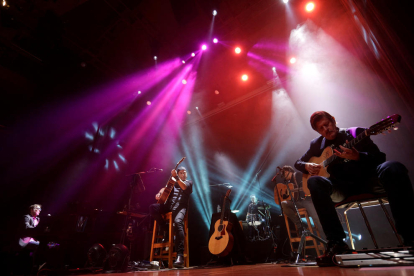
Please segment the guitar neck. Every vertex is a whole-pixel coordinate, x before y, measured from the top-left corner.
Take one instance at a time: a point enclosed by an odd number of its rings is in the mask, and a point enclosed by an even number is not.
[[[226,201],[226,197],[223,202],[221,212],[220,225],[223,224],[224,216]]]
[[[369,136],[367,133],[366,129],[365,131],[360,134],[348,143],[344,145],[342,145],[346,148],[350,149],[367,137]],[[326,167],[332,163],[332,162],[338,158],[336,155],[333,155],[323,161],[323,166]]]

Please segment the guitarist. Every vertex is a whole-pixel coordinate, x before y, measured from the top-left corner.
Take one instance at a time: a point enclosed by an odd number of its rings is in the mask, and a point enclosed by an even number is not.
[[[327,248],[324,255],[317,258],[318,265],[323,266],[333,265],[333,256],[349,251],[348,245],[343,242],[345,234],[335,209],[334,202],[339,202],[347,197],[358,194],[387,192],[392,213],[395,220],[398,233],[403,237],[405,245],[412,246],[414,239],[413,235],[414,221],[406,216],[407,212],[414,210],[414,196],[412,186],[405,166],[399,162],[391,161],[386,161],[386,156],[368,136],[351,149],[341,146],[366,130],[363,128],[338,128],[334,117],[324,111],[317,111],[311,115],[310,121],[311,127],[321,135],[310,142],[310,147],[304,155],[295,163],[295,167],[302,172],[311,175],[307,182],[315,208],[317,212],[324,231],[328,240]],[[334,150],[333,154],[339,157],[328,166],[329,178],[317,175],[323,167],[319,164],[308,162],[312,157],[321,155],[325,148],[331,146]]]
[[[151,215],[157,222],[164,234],[164,240],[168,239],[168,227],[162,216],[164,213],[172,212],[175,227],[176,239],[176,243],[177,258],[173,265],[177,268],[181,268],[184,267],[184,220],[188,207],[189,198],[192,191],[193,182],[191,180],[187,180],[187,172],[185,167],[179,167],[177,170],[173,169],[170,174],[177,180],[169,197],[165,204],[159,204],[157,203],[150,205],[149,209]],[[157,200],[162,196],[163,188],[156,194],[155,199]]]
[[[324,238],[324,234],[311,198],[310,196],[306,196],[301,192],[295,192],[294,195],[295,201],[298,209],[305,208],[315,224],[317,224],[319,230],[322,238]],[[297,214],[294,206],[292,200],[283,200],[284,195],[281,195],[281,207],[283,208],[283,212],[296,226],[299,232],[298,234],[299,238],[302,235],[301,230],[301,220]],[[299,187],[296,176],[297,174],[291,166],[286,165],[282,167],[281,174],[282,179],[284,180],[285,184],[292,183],[295,189]],[[307,223],[302,223],[303,228],[307,228]],[[297,197],[295,194],[301,195]]]

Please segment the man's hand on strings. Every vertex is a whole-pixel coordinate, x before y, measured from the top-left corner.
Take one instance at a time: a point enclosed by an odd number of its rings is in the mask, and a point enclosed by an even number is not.
[[[339,148],[343,151],[341,152],[336,149],[334,149],[334,154],[339,157],[342,158],[352,160],[359,160],[359,153],[353,146],[351,150],[340,145]],[[346,141],[347,145],[349,143],[347,139]]]
[[[320,164],[312,163],[307,163],[305,164],[305,168],[309,173],[311,175],[318,175],[320,170],[322,166]]]

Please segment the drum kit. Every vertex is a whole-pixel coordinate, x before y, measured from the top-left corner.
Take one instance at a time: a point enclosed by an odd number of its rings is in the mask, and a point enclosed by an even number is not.
[[[271,219],[270,210],[271,206],[263,201],[258,201],[258,214],[251,214],[247,215],[247,219],[245,223],[254,229],[253,233],[250,237],[250,241],[254,241],[258,240],[262,241],[271,238],[272,233],[271,232]]]

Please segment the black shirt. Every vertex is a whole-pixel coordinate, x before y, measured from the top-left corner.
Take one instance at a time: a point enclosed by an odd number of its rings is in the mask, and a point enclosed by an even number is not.
[[[183,181],[187,187],[186,191],[182,189],[181,188],[177,182],[175,184],[168,199],[167,204],[170,208],[170,210],[175,210],[179,207],[188,207],[189,198],[192,191],[193,182],[190,180],[187,180]]]

